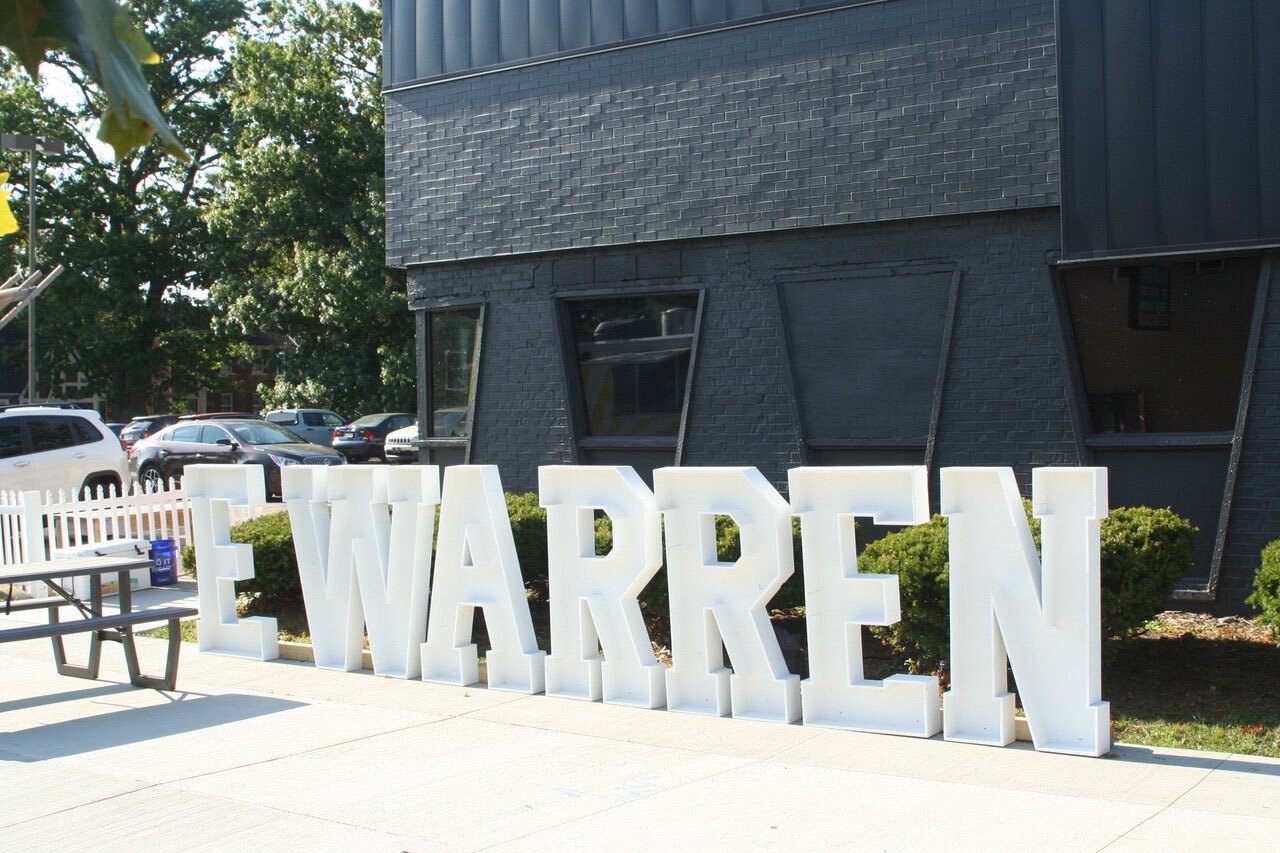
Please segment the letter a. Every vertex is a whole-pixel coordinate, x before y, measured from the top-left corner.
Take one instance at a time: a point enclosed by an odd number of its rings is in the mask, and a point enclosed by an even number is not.
[[[421,647],[422,680],[464,686],[479,681],[477,648],[470,642],[475,607],[482,607],[492,646],[487,655],[488,687],[533,694],[544,691],[545,654],[537,645],[497,467],[460,465],[445,468],[434,581],[432,586],[426,642]]]
[[[1014,695],[1007,692],[1006,661],[1011,664],[1036,750],[1098,756],[1110,750],[1109,703],[1101,701],[1100,521],[1107,515],[1107,481],[1105,468],[1049,468],[1033,470],[1033,514],[1042,520],[1043,560],[1038,559],[1013,472],[1007,468],[951,468],[941,472],[942,512],[949,518],[951,653],[951,689],[944,695],[944,735],[947,740],[1004,745],[1014,740]]]

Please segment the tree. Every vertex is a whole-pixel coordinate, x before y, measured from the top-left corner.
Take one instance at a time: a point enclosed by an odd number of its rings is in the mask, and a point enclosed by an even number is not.
[[[287,336],[292,342],[273,387],[261,389],[267,405],[321,406],[349,413],[412,409],[414,384],[413,333],[402,273],[385,269],[380,14],[351,3],[331,0],[294,0],[274,6],[260,36],[238,42],[229,99],[232,105],[234,138],[207,221],[220,243],[218,279],[211,293],[218,324],[230,333],[269,332]]]
[[[103,158],[84,130],[103,109],[104,97],[80,65],[56,53],[49,62],[62,68],[73,95],[55,101],[41,93],[8,54],[0,53],[0,125],[7,131],[61,137],[69,142],[66,154],[45,158],[37,175],[40,257],[47,265],[62,262],[69,271],[40,297],[39,326],[41,394],[54,373],[73,376],[77,368],[86,375],[91,390],[108,397],[108,413],[116,417],[172,407],[214,381],[232,346],[210,329],[208,235],[199,213],[214,193],[209,178],[224,149],[231,112],[222,94],[229,71],[229,35],[247,23],[243,0],[139,0],[132,7],[167,64],[150,67],[150,84],[191,153],[187,163],[167,157],[162,143],[147,145],[113,162]],[[26,163],[11,153],[0,164],[13,172],[16,186],[26,186]],[[7,254],[19,265],[22,235],[0,238],[0,258]]]

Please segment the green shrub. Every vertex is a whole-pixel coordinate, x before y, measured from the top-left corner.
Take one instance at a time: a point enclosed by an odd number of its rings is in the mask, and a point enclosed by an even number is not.
[[[898,575],[901,606],[901,620],[891,625],[870,627],[872,634],[896,652],[907,657],[906,665],[911,673],[930,672],[949,657],[949,575],[947,519],[936,514],[928,523],[893,532],[868,544],[859,558],[859,572],[878,574],[894,574]]]
[[[253,544],[254,548],[255,579],[237,584],[237,591],[257,595],[266,601],[302,601],[302,594],[288,513],[283,511],[240,523],[231,528],[232,542]],[[539,506],[537,496],[531,493],[520,495],[506,493],[506,501],[517,553],[526,582],[547,584],[546,511]],[[192,575],[196,573],[194,549],[188,545],[181,554],[181,565],[184,572]],[[439,516],[437,508],[436,521],[438,531]]]
[[[1101,526],[1102,606],[1102,629],[1104,638],[1127,636],[1161,611],[1178,581],[1195,567],[1194,540],[1197,529],[1188,521],[1167,508],[1121,507],[1111,511]]]
[[[237,592],[255,595],[266,602],[301,601],[301,588],[288,513],[281,511],[245,521],[231,527],[230,536],[232,542],[253,545],[255,578],[237,583]],[[197,571],[194,548],[187,545],[182,551],[180,559],[183,572],[195,576]]]
[[[545,590],[548,576],[546,510],[540,506],[538,497],[535,493],[516,494],[506,493],[506,503],[511,522],[511,529],[519,562],[525,583]]]
[[[1124,637],[1159,613],[1178,580],[1193,568],[1195,526],[1169,509],[1123,508],[1112,509],[1101,525],[1100,542],[1102,573],[1101,608],[1103,638]],[[872,633],[907,659],[911,672],[930,671],[949,658],[949,561],[946,518],[937,515],[927,523],[890,534],[868,545],[859,559],[860,572],[898,574],[903,618],[895,625],[871,627]],[[1030,502],[1024,501],[1037,549],[1040,543],[1040,523],[1030,516]]]
[[[799,518],[792,518],[792,538],[795,573],[781,587],[769,604],[769,609],[788,610],[805,606]],[[642,610],[648,614],[667,615],[669,606],[666,566],[664,565],[640,594],[639,599]],[[741,556],[740,531],[736,523],[728,516],[718,516],[716,522],[717,554],[726,562],[734,561]],[[612,546],[612,534],[611,521],[606,515],[596,519],[595,530],[596,552],[602,554],[607,553]]]
[[[1267,545],[1261,553],[1261,564],[1255,576],[1252,594],[1246,598],[1246,603],[1260,611],[1259,622],[1272,628],[1274,638],[1280,643],[1280,540],[1275,540]]]

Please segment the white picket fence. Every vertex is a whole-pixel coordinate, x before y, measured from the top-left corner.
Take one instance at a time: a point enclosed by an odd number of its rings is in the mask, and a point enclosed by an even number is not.
[[[171,481],[164,489],[148,491],[135,487],[122,494],[100,488],[91,493],[87,489],[82,497],[68,499],[65,493],[0,491],[0,566],[45,560],[66,549],[82,549],[124,540],[173,540],[179,551],[191,541],[190,507],[184,491]]]

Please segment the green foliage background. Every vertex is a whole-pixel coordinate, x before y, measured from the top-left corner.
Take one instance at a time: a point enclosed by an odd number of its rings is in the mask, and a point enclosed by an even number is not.
[[[349,414],[414,410],[414,336],[402,272],[385,268],[380,14],[353,4],[301,0],[272,6],[262,23],[262,36],[237,42],[233,76],[227,95],[232,110],[229,146],[206,217],[216,247],[212,301],[217,308],[216,329],[243,336],[259,330],[286,336],[291,342],[274,385],[261,390],[266,406],[321,406]]]
[[[1102,638],[1124,637],[1147,622],[1161,610],[1178,580],[1193,570],[1195,526],[1168,508],[1122,507],[1111,510],[1101,524],[1100,543],[1102,574]],[[903,618],[896,624],[870,629],[880,639],[907,657],[911,672],[930,672],[949,659],[949,564],[947,520],[935,515],[928,523],[898,531],[869,544],[859,558],[860,572],[898,575]],[[1031,515],[1031,502],[1023,501],[1036,547],[1040,547],[1040,522]]]
[[[0,50],[0,130],[65,139],[68,152],[42,158],[36,173],[38,268],[64,264],[68,271],[40,297],[37,308],[39,397],[51,397],[55,382],[83,376],[85,393],[103,396],[110,420],[156,411],[182,410],[199,393],[229,390],[228,367],[252,354],[247,342],[267,336],[286,345],[274,385],[259,390],[266,405],[315,405],[353,414],[414,408],[413,328],[402,273],[384,267],[381,13],[344,0],[136,0],[130,16],[163,61],[140,71],[191,160],[174,159],[170,136],[106,159],[92,139],[92,127],[111,101],[77,57],[49,52],[42,78],[65,77],[66,86],[37,88],[17,54]],[[10,171],[13,207],[23,228],[0,239],[0,267],[26,268],[27,157],[21,152],[0,152],[0,171]],[[0,359],[25,375],[25,335],[0,340]],[[0,44],[28,39],[31,28],[0,15]],[[10,5],[63,8],[51,0],[0,0],[0,14]]]

